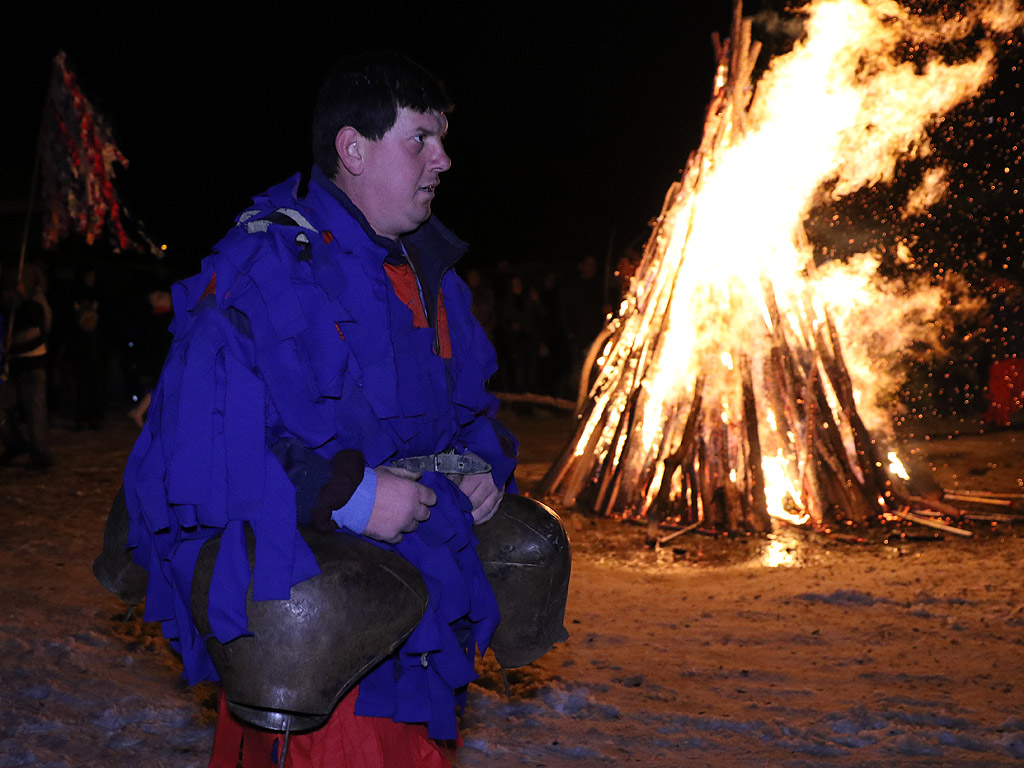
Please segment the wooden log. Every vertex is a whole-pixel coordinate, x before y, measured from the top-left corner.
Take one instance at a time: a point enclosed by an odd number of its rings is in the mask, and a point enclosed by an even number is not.
[[[561,451],[559,455],[546,472],[539,483],[537,489],[537,495],[542,498],[555,495],[564,477],[572,462],[576,444],[580,436],[578,431]]]
[[[1016,524],[1024,522],[1024,518],[1018,515],[1002,513],[967,511],[964,516],[965,519],[987,522]]]
[[[711,36],[714,52],[714,59],[719,62],[722,60],[724,53],[724,49],[720,34],[716,29],[711,32]],[[728,38],[725,44],[728,45]]]
[[[772,524],[768,512],[762,463],[763,459],[760,440],[758,418],[749,357],[741,354],[738,362],[741,379],[744,423],[747,452],[746,459],[749,481],[747,492],[750,498],[750,509],[748,522],[752,530],[759,532],[771,532]]]
[[[676,471],[682,464],[691,462],[696,445],[695,439],[701,419],[703,400],[704,375],[699,375],[694,384],[694,392],[687,418],[678,447],[662,461],[663,472],[660,486],[655,499],[647,510],[648,526],[648,539],[655,539],[658,525],[668,513],[672,478]]]
[[[612,484],[612,489],[605,507],[604,515],[610,515],[617,508],[617,502],[621,488],[622,474],[617,472]]]
[[[808,418],[809,426],[819,429],[819,433],[824,439],[819,445],[821,454],[835,471],[852,480],[863,489],[863,483],[856,476],[852,470],[851,458],[843,441],[839,427],[834,417],[824,389],[821,376],[816,365],[809,380],[810,390],[808,399],[813,398],[816,407],[817,419],[812,420]]]
[[[614,417],[626,420],[621,429],[630,430],[637,401],[642,391],[639,385],[639,378],[643,367],[639,359],[643,357],[643,350],[634,347],[623,358],[623,365],[607,383],[605,389],[608,396],[605,402],[605,412],[601,415],[589,437],[587,445],[579,456],[571,457],[564,481],[563,502],[569,505],[573,504],[598,459],[595,449],[604,431],[608,418]],[[610,414],[607,408],[614,400],[614,392],[628,392],[627,405],[623,414]],[[578,431],[574,442],[577,446],[585,431],[587,422],[583,422]]]
[[[591,472],[595,459],[595,448],[601,434],[601,423],[599,421],[589,436],[582,452],[578,455],[574,452],[568,464],[562,492],[562,503],[569,508],[575,504],[578,493],[583,486],[587,475]],[[574,442],[574,446],[578,446],[578,442]]]
[[[877,498],[880,494],[874,483],[872,474],[865,475],[856,456],[851,457],[843,441],[838,422],[829,403],[824,387],[824,382],[818,371],[819,365],[824,370],[826,366],[826,357],[831,359],[831,355],[820,334],[813,329],[809,317],[814,311],[809,294],[805,294],[803,303],[805,312],[800,315],[800,323],[810,348],[815,353],[814,376],[808,379],[813,382],[812,390],[820,420],[829,447],[827,451],[818,454],[835,469],[837,465],[843,476],[843,486],[855,490],[860,499],[852,501],[851,511],[856,522],[863,523],[882,510],[877,505]],[[854,465],[860,474],[859,479],[853,471]],[[838,403],[840,397],[833,386]],[[831,385],[831,380],[826,370],[826,377]]]
[[[687,485],[689,496],[689,520],[692,522],[703,522],[703,515],[701,514],[700,497],[700,488],[698,484],[698,474],[695,467],[696,457],[696,451],[695,456],[689,464],[686,471]]]
[[[842,347],[838,332],[830,313],[826,309],[825,314],[829,338],[830,354],[826,357],[830,377],[851,429],[855,443],[858,459],[868,487],[875,493],[883,496],[891,493],[891,481],[885,470],[876,442],[872,438],[861,418],[854,397],[852,381],[842,353]],[[822,342],[818,347],[825,347]]]
[[[609,501],[608,492],[617,478],[621,477],[621,463],[610,456],[604,463],[598,483],[598,491],[594,503],[594,510],[600,514],[607,515],[611,508]],[[612,451],[614,451],[618,438],[622,422],[620,420],[615,437],[612,442]]]
[[[719,512],[715,507],[715,501],[711,478],[707,445],[704,436],[698,436],[697,457],[698,488],[702,513],[705,524],[710,525],[710,521],[719,517]]]
[[[927,517],[911,513],[905,508],[892,510],[892,514],[902,519],[921,525],[963,537],[974,537],[973,532],[957,528]]]
[[[656,546],[661,547],[684,534],[696,529],[702,524],[698,521],[687,525],[679,529],[656,540]]]
[[[822,364],[839,404],[835,420],[837,429],[841,429],[843,422],[847,426],[854,445],[854,459],[860,471],[865,492],[875,497],[883,496],[887,492],[888,478],[879,477],[876,454],[870,438],[857,412],[852,396],[852,390],[842,387],[842,378],[835,360],[827,351],[821,351]]]
[[[812,449],[805,449],[800,456],[801,471],[799,487],[801,491],[803,506],[815,525],[819,526],[823,523],[827,509],[817,472],[818,468],[817,461]]]
[[[814,456],[822,463],[813,465],[818,473],[818,483],[826,498],[842,513],[836,519],[845,519],[860,524],[865,523],[871,514],[859,482],[849,469],[845,449],[840,441],[836,450],[837,430],[820,386],[819,374],[816,366],[811,372],[808,381],[808,393],[805,399],[808,405],[806,426],[814,447]],[[823,472],[826,466],[831,472]]]
[[[958,501],[964,501],[977,504],[982,504],[1009,508],[1013,506],[1015,502],[1008,498],[1001,498],[989,496],[975,496],[957,493],[944,492],[943,499]]]
[[[602,475],[599,479],[599,489],[595,504],[595,511],[607,515],[611,510],[615,499],[608,499],[607,504],[605,494],[610,482],[614,483],[621,478],[622,465],[614,454],[615,447],[622,436],[627,425],[632,420],[628,418],[619,418],[611,442],[609,450],[609,455],[606,459],[602,471]],[[635,406],[636,400],[639,394],[639,388],[635,387],[628,397],[626,409],[631,411]]]
[[[812,364],[806,372],[797,353],[790,345],[787,326],[778,308],[773,287],[769,281],[763,281],[763,292],[771,326],[772,350],[767,362],[770,372],[766,377],[773,397],[782,401],[781,407],[786,415],[787,439],[792,433],[792,448],[800,468],[797,486],[802,494],[805,509],[817,525],[823,524],[831,506],[826,488],[830,484],[825,472],[846,474],[839,465],[825,470],[835,446],[830,439],[824,440],[820,437],[819,399],[814,385],[809,383],[812,376],[817,376],[817,367]],[[851,502],[838,505],[844,509],[849,509]],[[810,331],[808,324],[804,331],[805,337]]]
[[[604,514],[607,514],[616,508],[620,493],[624,488],[627,493],[635,491],[639,477],[626,477],[626,465],[631,461],[629,449],[638,413],[641,407],[640,399],[643,389],[639,382],[643,371],[639,362],[630,373],[630,378],[620,385],[629,392],[627,404],[616,428],[616,433],[611,445],[614,449],[615,441],[622,435],[626,435],[626,444],[619,461],[614,461],[614,455],[610,452],[606,459],[615,463],[610,495],[603,503]]]
[[[747,479],[744,459],[745,451],[742,441],[742,431],[736,429],[735,423],[737,417],[733,416],[727,424],[723,419],[716,427],[719,434],[722,477],[721,480],[724,497],[724,521],[722,526],[725,530],[734,531],[743,530],[743,524],[749,505],[746,489]]]
[[[738,133],[746,127],[740,124],[744,121],[749,100],[750,74],[754,65],[748,64],[751,42],[751,20],[743,18],[741,0],[736,0],[734,5],[730,41],[730,57],[727,89],[730,93],[733,115]]]
[[[957,489],[942,489],[945,496],[952,497],[953,495],[962,496],[968,499],[981,498],[1004,499],[1020,501],[1024,501],[1024,494],[1013,492],[1003,492],[983,490]]]
[[[576,447],[582,439],[585,428],[591,417],[597,405],[597,399],[591,399],[586,407],[577,417],[579,424],[572,438],[549,468],[538,485],[537,493],[540,497],[557,495],[568,473],[578,462],[574,460]],[[600,432],[595,428],[594,433]]]
[[[823,469],[818,458],[817,441],[817,431],[810,426],[817,417],[816,404],[812,402],[807,404],[803,446],[802,464],[804,471],[805,479],[803,490],[810,494],[809,503],[817,508],[818,512],[817,520],[818,524],[825,524],[830,512],[828,498],[825,494],[825,483],[822,476]]]
[[[706,413],[706,422],[707,438],[702,457],[702,500],[704,504],[705,523],[711,528],[728,527],[728,516],[726,490],[728,479],[726,456],[728,442],[725,428],[721,420],[721,410],[717,404]]]
[[[738,53],[730,70],[730,82],[733,122],[732,134],[734,139],[746,133],[748,128],[748,110],[754,91],[750,84],[752,74],[760,49],[760,42],[752,42],[751,30],[752,26],[752,19],[741,19],[738,25],[739,42],[734,48]]]
[[[795,315],[799,332],[801,345],[808,350],[813,350],[815,346],[815,336],[811,319],[816,314],[809,294],[805,293],[802,297],[801,306],[796,308]]]
[[[744,530],[741,521],[746,513],[748,505],[747,493],[741,493],[739,484],[733,480],[731,475],[725,478],[722,490],[724,497],[724,518],[723,529],[731,531],[737,531]],[[730,470],[737,467],[730,465]],[[743,476],[738,473],[738,477]]]
[[[740,61],[744,51],[744,44],[742,38],[743,15],[742,12],[742,0],[735,0],[733,6],[733,11],[731,23],[730,39],[730,73],[736,73],[740,68]]]
[[[951,517],[958,519],[962,518],[966,513],[963,509],[943,502],[937,499],[926,498],[912,495],[901,496],[904,503],[923,508],[929,508]]]
[[[773,285],[766,279],[762,284],[765,303],[772,326],[771,332],[772,346],[771,356],[780,377],[779,387],[781,392],[787,395],[787,403],[791,406],[788,410],[788,419],[791,424],[800,424],[804,418],[802,392],[804,391],[807,377],[801,368],[799,359],[789,340],[786,325],[778,308]]]
[[[766,393],[775,422],[775,431],[785,453],[790,456],[794,453],[797,431],[794,424],[798,423],[797,409],[791,392],[786,390],[782,368],[785,364],[784,353],[780,347],[773,345],[763,364],[762,377],[765,383]]]

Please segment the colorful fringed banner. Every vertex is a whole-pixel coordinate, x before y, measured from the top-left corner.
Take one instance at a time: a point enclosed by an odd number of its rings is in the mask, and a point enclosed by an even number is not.
[[[145,234],[140,222],[132,222],[133,234],[126,232],[125,222],[130,220],[114,186],[115,166],[127,167],[128,161],[114,142],[110,127],[82,92],[74,74],[67,66],[65,52],[60,52],[54,59],[53,73],[45,107],[40,146],[43,212],[43,247],[49,250],[72,232],[78,232],[90,246],[104,235],[115,251],[132,250],[160,254]]]

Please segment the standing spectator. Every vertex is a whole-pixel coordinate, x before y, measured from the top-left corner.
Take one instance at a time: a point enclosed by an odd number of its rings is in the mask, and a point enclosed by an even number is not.
[[[0,457],[0,463],[8,463],[18,456],[28,453],[33,468],[47,469],[54,464],[49,444],[46,378],[48,307],[30,296],[38,295],[40,270],[26,267],[23,276],[5,289],[5,316],[13,319],[8,355],[9,372],[16,394],[16,408],[24,423],[23,430],[17,417],[7,420],[7,448]]]
[[[578,379],[582,374],[582,368],[591,344],[604,327],[604,319],[610,308],[606,302],[603,283],[598,274],[596,258],[589,256],[579,261],[576,279],[567,281],[563,294],[562,307],[571,364],[571,375]]]
[[[151,401],[152,390],[155,385],[169,348],[172,337],[169,331],[169,324],[173,315],[172,297],[169,289],[161,284],[153,287],[146,295],[148,311],[145,316],[145,321],[140,324],[136,370],[138,374],[138,380],[145,387],[140,391],[131,391],[130,393],[136,404],[126,413],[138,426],[142,426]]]
[[[540,306],[536,290],[527,286],[521,276],[514,275],[499,308],[498,318],[499,334],[503,341],[501,346],[505,356],[501,360],[504,384],[508,391],[522,393],[535,391],[540,342],[539,336]]]
[[[103,380],[104,358],[101,340],[101,312],[99,296],[96,289],[96,271],[88,267],[81,275],[73,292],[71,311],[71,323],[68,334],[67,347],[74,385],[74,417],[76,429],[90,428],[96,429],[101,426],[103,415],[104,393]]]
[[[48,339],[52,329],[53,315],[50,304],[47,298],[47,282],[46,273],[42,266],[36,263],[26,263],[22,272],[22,279],[26,296],[41,307],[43,314],[43,323],[42,327],[44,336]]]
[[[569,388],[568,375],[569,367],[568,340],[562,320],[562,314],[560,304],[562,298],[559,274],[551,269],[545,275],[538,291],[541,317],[540,330],[540,343],[538,371],[538,386],[541,393],[561,397],[570,394],[575,397],[575,391]]]
[[[495,291],[492,282],[482,274],[478,268],[473,267],[466,274],[466,281],[472,293],[472,313],[483,328],[489,339],[494,342],[497,320],[497,311]]]

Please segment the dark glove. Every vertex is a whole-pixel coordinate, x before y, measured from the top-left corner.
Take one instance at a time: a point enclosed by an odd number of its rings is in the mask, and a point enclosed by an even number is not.
[[[362,452],[354,449],[343,449],[334,455],[330,463],[330,473],[318,492],[310,509],[310,524],[319,530],[330,531],[338,527],[331,517],[333,511],[342,507],[347,503],[356,489],[363,479],[365,460]]]
[[[273,442],[269,446],[296,488],[297,521],[299,525],[311,525],[325,531],[332,530],[338,526],[331,520],[331,512],[345,504],[362,480],[365,461],[361,452],[353,449],[344,449],[338,452],[328,461],[296,438],[288,437]]]

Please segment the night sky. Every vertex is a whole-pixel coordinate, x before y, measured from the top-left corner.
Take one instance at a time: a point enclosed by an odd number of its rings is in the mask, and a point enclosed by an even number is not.
[[[168,3],[141,10],[140,4],[100,14],[86,3],[29,12],[22,49],[3,50],[5,71],[19,73],[8,89],[1,196],[9,208],[27,193],[32,153],[52,55],[64,48],[86,94],[105,115],[131,167],[119,173],[119,184],[132,213],[145,220],[152,236],[186,259],[202,257],[255,192],[310,166],[309,118],[319,81],[336,57],[347,50],[388,47],[411,56],[443,79],[456,105],[447,145],[454,167],[443,177],[435,212],[470,245],[475,259],[515,261],[574,260],[591,253],[603,258],[613,234],[618,243],[647,235],[647,223],[698,140],[714,69],[711,32],[728,30],[730,7],[726,2],[696,14],[681,3],[592,3],[579,14],[542,5],[509,4],[458,12],[421,3],[414,11],[389,3],[377,12],[351,10],[342,3],[326,4],[316,20],[301,12],[212,9],[191,13]]]
[[[5,26],[22,40],[0,51],[7,74],[0,190],[4,263],[16,253],[44,93],[53,54],[64,49],[84,91],[113,127],[116,140],[132,165],[118,176],[123,199],[157,242],[167,242],[173,262],[189,272],[257,191],[310,166],[308,119],[321,77],[339,53],[364,48],[390,48],[411,56],[443,79],[456,104],[446,145],[453,160],[435,202],[435,212],[470,245],[474,261],[574,261],[645,239],[667,189],[698,142],[714,70],[712,31],[727,36],[732,3],[589,3],[578,11],[553,4],[473,4],[471,12],[446,6],[382,4],[377,12],[333,2],[319,10],[315,19],[306,11],[248,5],[190,10],[188,5],[111,4],[67,3],[8,13]],[[1020,272],[1022,206],[1018,138],[1022,133],[1019,44],[990,93],[939,129],[939,151],[963,158],[952,212],[915,225],[958,242],[951,259],[971,258],[980,245]],[[866,196],[821,229],[827,251],[842,253],[841,243],[868,241],[886,224],[884,191]],[[747,2],[746,13],[783,7],[781,0]],[[882,205],[883,214],[865,212],[864,205]]]

